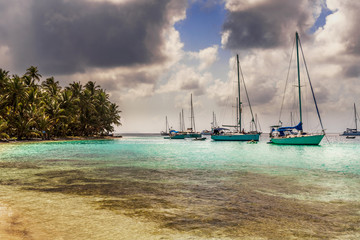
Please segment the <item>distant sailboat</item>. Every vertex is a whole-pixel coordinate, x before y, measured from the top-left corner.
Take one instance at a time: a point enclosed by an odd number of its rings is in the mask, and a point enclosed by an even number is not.
[[[350,138],[350,136],[360,136],[360,131],[357,130],[358,114],[357,116],[356,106],[354,102],[354,111],[355,129],[349,128],[345,129],[347,130],[343,132],[344,133],[339,136],[347,136],[347,138]]]
[[[322,134],[308,134],[303,131],[302,113],[301,96],[300,72],[299,59],[299,45],[301,45],[298,33],[296,31],[296,37],[297,63],[298,90],[299,100],[299,108],[300,122],[296,126],[284,127],[278,125],[276,126],[271,126],[270,139],[271,137],[270,143],[282,145],[318,145],[325,135],[325,134],[321,119],[318,109],[314,93],[309,76],[306,65],[305,59],[303,53],[302,54],[306,69],[311,89],[318,116],[322,129]],[[301,50],[302,53],[302,47]]]
[[[242,125],[241,123],[242,119],[242,115],[241,106],[242,104],[240,96],[240,71],[239,56],[237,54],[237,81],[238,89],[237,87],[238,92],[237,103],[237,124],[235,125],[222,125],[225,127],[230,127],[235,128],[235,132],[230,132],[228,128],[215,128],[211,137],[214,141],[258,141],[261,133],[257,131],[257,127],[254,118],[250,102],[244,82],[244,89],[245,90],[250,109],[252,117],[252,119],[251,123],[255,125],[255,131],[245,132],[243,128],[242,130]],[[243,81],[244,79],[242,75]]]
[[[212,127],[211,125],[211,131],[213,132],[214,129],[219,127],[217,122],[216,115],[213,111],[213,122],[211,123]]]
[[[167,137],[163,137],[166,139],[185,139],[187,135],[187,132],[184,131],[185,125],[184,121],[184,117],[183,110],[179,113],[179,123],[180,123],[179,128],[180,130],[178,131],[174,130],[170,130],[169,132],[169,136]]]
[[[187,129],[187,136],[186,134],[185,138],[197,138],[201,137],[201,133],[197,132],[196,133],[195,120],[193,105],[192,95],[191,93],[190,109],[191,113],[190,122],[190,128]]]
[[[168,136],[169,134],[168,129],[169,131],[168,124],[168,120],[166,115],[165,127],[165,131],[161,131],[160,135],[161,134],[163,136]]]
[[[211,131],[207,130],[204,130],[200,133],[203,135],[211,135],[216,127],[217,129],[218,127],[218,125],[216,120],[216,116],[214,112],[213,113],[213,121],[211,123]]]

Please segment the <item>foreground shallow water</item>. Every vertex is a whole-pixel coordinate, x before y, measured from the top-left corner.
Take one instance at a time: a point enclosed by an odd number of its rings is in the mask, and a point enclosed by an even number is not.
[[[115,140],[105,140],[4,144],[0,145],[0,218],[6,219],[6,224],[0,224],[0,235],[9,239],[63,239],[245,239],[297,239],[360,239],[360,139],[349,140],[335,136],[329,136],[329,142],[323,141],[321,146],[277,146],[266,144],[266,135],[257,145],[238,142],[223,142],[180,140],[166,140],[161,137],[133,136]]]

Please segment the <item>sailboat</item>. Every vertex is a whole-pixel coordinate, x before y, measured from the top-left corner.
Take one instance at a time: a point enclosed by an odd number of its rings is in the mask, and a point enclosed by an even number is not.
[[[249,98],[247,92],[246,87],[244,82],[244,89],[246,93],[247,98],[252,117],[251,123],[255,125],[255,131],[245,132],[244,129],[242,131],[242,115],[241,106],[242,104],[240,96],[240,70],[239,57],[237,54],[236,58],[237,62],[237,88],[238,92],[237,103],[237,125],[223,125],[223,127],[232,127],[236,129],[233,133],[227,128],[215,128],[212,133],[211,138],[215,141],[258,141],[261,133],[257,131],[257,127],[254,118]],[[241,71],[242,78],[244,81],[244,78]]]
[[[201,137],[201,133],[197,132],[196,133],[195,122],[194,110],[193,108],[192,93],[191,95],[190,108],[191,112],[190,123],[190,128],[187,129],[187,135],[185,135],[185,138],[199,138]]]
[[[168,125],[168,120],[166,115],[165,126],[165,131],[162,131],[159,133],[163,136],[168,136],[169,135],[168,128],[169,130]]]
[[[295,36],[296,40],[297,64],[298,91],[299,107],[299,111],[300,121],[296,126],[284,127],[280,125],[275,126],[271,126],[270,139],[271,137],[270,143],[282,145],[318,145],[321,141],[325,135],[325,133],[316,101],[316,100],[310,79],[306,64],[305,59],[302,48],[298,33],[296,32]],[[299,44],[300,46],[304,63],[308,77],[313,98],[317,113],[322,129],[322,134],[313,134],[305,133],[303,130],[302,112],[301,95],[300,73],[299,54]]]
[[[355,129],[349,128],[345,129],[347,130],[343,132],[344,133],[339,136],[348,136],[346,137],[353,136],[360,136],[360,131],[357,130],[357,126],[358,118],[357,120],[358,115],[356,110],[356,106],[354,102],[354,109],[355,125]]]
[[[179,115],[180,125],[179,131],[174,130],[170,130],[169,132],[169,136],[163,138],[168,139],[185,139],[187,135],[187,132],[184,131],[185,126],[184,121],[184,117],[183,110],[182,110]]]
[[[214,112],[213,113],[213,121],[211,123],[211,131],[207,130],[204,130],[200,133],[203,135],[211,135],[216,127],[217,129],[218,127],[216,119],[216,116]]]

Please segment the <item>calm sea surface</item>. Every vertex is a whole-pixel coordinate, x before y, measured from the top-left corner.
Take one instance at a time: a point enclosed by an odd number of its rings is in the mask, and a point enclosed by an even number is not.
[[[320,146],[279,146],[267,144],[268,136],[264,133],[259,144],[249,144],[245,142],[224,142],[181,140],[167,140],[159,136],[126,136],[122,139],[4,144],[0,144],[0,218],[7,219],[8,223],[0,225],[0,238],[17,239],[90,239],[360,239],[360,138],[348,139],[334,135],[328,135],[328,141],[324,138]]]

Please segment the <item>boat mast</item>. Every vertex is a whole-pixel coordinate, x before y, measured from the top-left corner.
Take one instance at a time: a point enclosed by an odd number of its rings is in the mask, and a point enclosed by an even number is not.
[[[214,127],[218,127],[217,121],[216,118],[216,114],[214,114],[214,117],[215,121],[214,121],[215,123]]]
[[[214,116],[214,110],[213,112],[212,116],[213,114],[213,119],[211,125],[212,125],[212,129],[213,129],[215,124],[214,119],[215,119]]]
[[[257,121],[258,123],[257,113],[255,113],[255,126],[257,130]]]
[[[357,116],[355,103],[354,102],[354,107],[355,121],[355,128],[357,131]]]
[[[186,131],[185,130],[185,126],[184,115],[183,108],[181,113],[182,115],[181,114],[182,118],[181,116],[182,119],[182,132]]]
[[[193,107],[192,94],[191,95],[191,130],[194,132],[196,132],[195,128],[195,124],[194,113]]]
[[[166,117],[166,129],[165,133],[168,133],[168,124],[167,115]]]
[[[239,113],[238,102],[238,98],[236,98],[236,123],[240,122],[239,121]],[[237,132],[240,132],[238,124],[237,125],[237,129],[236,127]]]
[[[214,111],[213,112],[213,118],[212,127],[213,129],[218,127],[217,120],[216,119],[216,115]]]
[[[260,131],[261,131],[260,123],[258,118],[256,113],[255,115],[255,125],[257,133],[258,131],[258,126]]]
[[[301,91],[300,78],[300,74],[299,57],[299,51],[298,47],[299,37],[298,33],[296,31],[296,40],[297,56],[297,62],[298,78],[298,84],[299,100],[299,107],[300,119],[300,123],[302,123],[302,113],[301,96]]]
[[[215,118],[215,114],[213,110],[213,119],[212,124],[212,128],[213,130],[216,126],[215,122],[216,122]]]
[[[237,70],[238,86],[238,97],[237,101],[238,103],[238,107],[239,115],[238,113],[239,119],[238,118],[239,133],[241,130],[241,106],[240,89],[240,82],[239,65],[239,57],[237,53]]]

